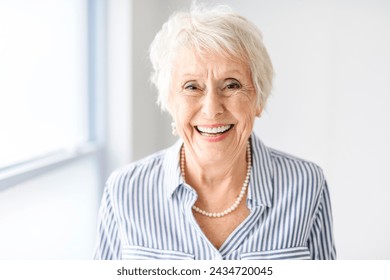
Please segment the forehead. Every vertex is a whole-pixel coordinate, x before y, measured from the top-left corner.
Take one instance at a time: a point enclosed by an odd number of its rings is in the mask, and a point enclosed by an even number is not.
[[[172,64],[173,68],[172,71],[174,76],[179,76],[183,77],[190,76],[197,76],[212,75],[216,76],[231,75],[250,76],[250,69],[248,63],[234,56],[226,54],[218,54],[214,52],[202,52],[186,49],[184,49],[177,52]]]

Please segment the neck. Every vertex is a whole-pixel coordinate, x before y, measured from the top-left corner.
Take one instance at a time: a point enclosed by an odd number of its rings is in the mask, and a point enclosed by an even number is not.
[[[251,166],[251,156],[250,146],[249,142],[246,149],[246,162],[244,157],[244,163],[240,163],[242,157],[238,157],[238,161],[234,167],[234,162],[225,174],[228,175],[226,178],[217,178],[215,181],[210,174],[214,174],[203,166],[200,170],[204,172],[197,176],[195,174],[196,170],[186,173],[186,165],[188,166],[191,160],[185,160],[185,154],[184,146],[182,147],[180,159],[180,163],[183,179],[197,190],[198,196],[198,206],[193,205],[192,210],[201,214],[213,218],[218,218],[227,215],[235,210],[239,205],[242,199],[244,198],[249,181]],[[216,212],[209,212],[202,209],[211,209],[210,204],[215,209],[223,209]],[[244,176],[242,177],[240,173],[246,169],[240,168],[237,164],[247,166]],[[243,182],[240,192],[237,194],[238,181]],[[226,203],[229,199],[235,202],[227,208]],[[189,174],[193,174],[190,180],[186,180]],[[219,174],[218,175],[224,174],[224,171],[217,170]],[[203,175],[208,174],[207,177]]]
[[[182,173],[185,172],[185,181],[197,190],[204,189],[215,189],[217,188],[222,189],[236,185],[239,189],[242,184],[242,178],[245,178],[248,165],[248,157],[247,147],[240,150],[234,155],[228,155],[232,157],[217,161],[216,160],[202,161],[194,155],[183,146],[182,151],[183,152],[181,160],[181,165]]]

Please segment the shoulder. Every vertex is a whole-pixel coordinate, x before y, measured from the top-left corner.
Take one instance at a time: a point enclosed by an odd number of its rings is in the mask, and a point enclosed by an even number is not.
[[[312,172],[314,176],[315,175],[320,177],[324,177],[322,168],[315,163],[311,161],[280,151],[272,148],[268,148],[270,151],[271,156],[273,160],[279,164],[283,165],[286,167],[294,167],[298,168],[299,167],[303,168],[309,172]]]
[[[274,173],[275,176],[282,177],[286,180],[293,181],[297,183],[302,186],[306,186],[321,192],[325,184],[325,177],[322,168],[315,163],[281,151],[272,148],[268,148],[273,163]]]
[[[106,187],[107,191],[112,192],[124,191],[124,188],[127,188],[141,185],[153,175],[161,173],[166,152],[166,150],[162,150],[153,154],[119,168],[111,173],[106,183]]]
[[[317,165],[316,163],[282,151],[267,146],[254,134],[252,135],[253,141],[253,150],[260,164],[266,167],[268,172],[274,175],[282,174],[285,176],[293,176],[299,178],[303,176],[312,178],[320,181],[324,180],[324,176],[322,168]]]

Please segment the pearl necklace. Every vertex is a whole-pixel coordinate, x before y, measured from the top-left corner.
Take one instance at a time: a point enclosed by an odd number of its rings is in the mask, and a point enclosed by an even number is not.
[[[196,212],[208,217],[215,218],[223,217],[224,216],[234,211],[239,205],[246,192],[248,184],[249,184],[249,180],[251,168],[251,152],[250,141],[248,141],[247,150],[247,161],[248,163],[246,177],[244,182],[240,193],[238,197],[231,207],[221,212],[217,213],[213,213],[207,212],[201,209],[194,205],[193,205],[192,209]],[[181,149],[180,158],[180,163],[181,171],[184,182],[185,182],[185,157],[184,144]]]

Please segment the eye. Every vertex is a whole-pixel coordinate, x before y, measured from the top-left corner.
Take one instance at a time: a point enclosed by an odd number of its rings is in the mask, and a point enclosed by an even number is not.
[[[228,89],[239,89],[241,87],[239,83],[231,83],[226,86]]]
[[[185,90],[192,91],[200,90],[200,87],[197,83],[193,82],[187,82],[183,87]]]
[[[225,81],[225,85],[224,88],[230,90],[236,90],[241,89],[242,86],[241,86],[240,82],[235,79],[228,79]]]

